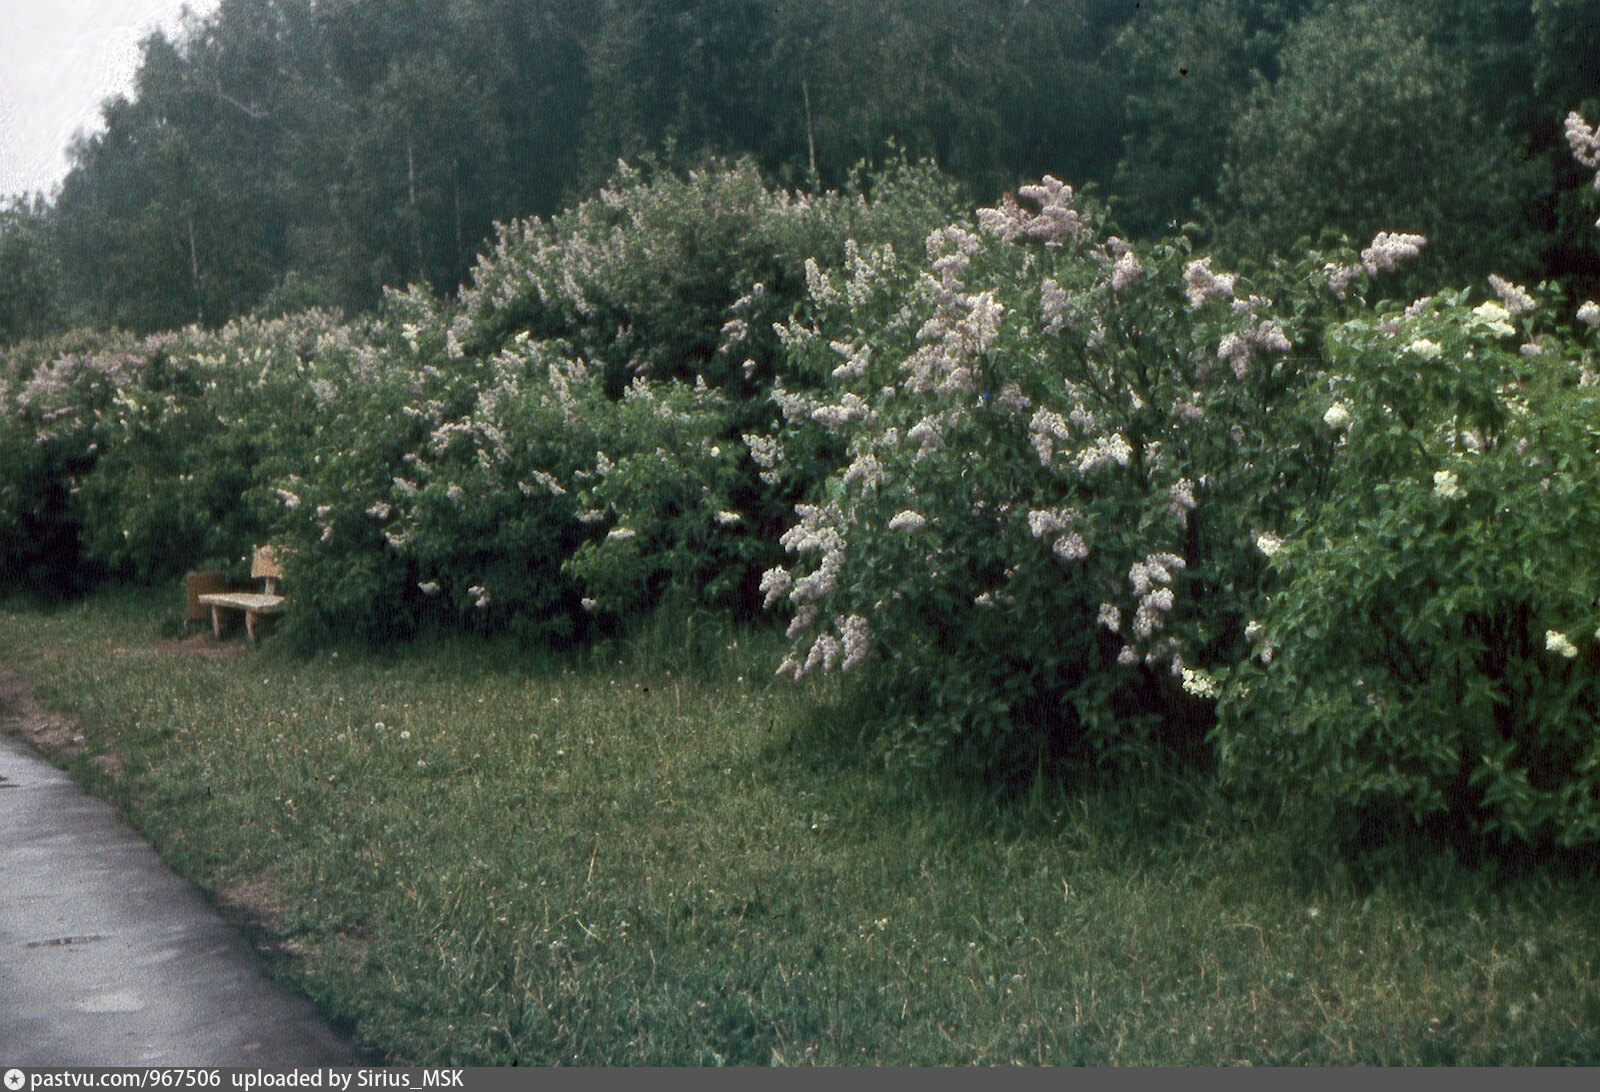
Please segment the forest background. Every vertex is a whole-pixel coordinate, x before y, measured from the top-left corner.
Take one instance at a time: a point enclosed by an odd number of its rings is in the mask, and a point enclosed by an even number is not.
[[[1194,221],[1224,261],[1284,250],[1329,230],[1365,240],[1378,230],[1418,231],[1432,241],[1418,276],[1464,284],[1492,271],[1528,281],[1559,278],[1576,297],[1592,293],[1600,268],[1581,194],[1589,178],[1570,158],[1560,129],[1567,110],[1593,111],[1600,88],[1600,5],[1588,0],[1201,0],[227,0],[172,41],[158,33],[145,41],[134,96],[106,102],[103,131],[81,138],[59,191],[0,201],[0,344],[86,324],[145,332],[327,305],[356,313],[376,306],[384,287],[420,283],[447,295],[466,278],[495,221],[551,215],[593,193],[622,160],[652,156],[672,170],[748,154],[775,184],[812,190],[839,186],[858,161],[929,157],[962,184],[973,208],[1046,173],[1093,188],[1122,232],[1138,240]]]

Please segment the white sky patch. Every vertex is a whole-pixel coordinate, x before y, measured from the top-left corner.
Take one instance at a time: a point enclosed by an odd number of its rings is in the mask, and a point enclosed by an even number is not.
[[[118,93],[131,94],[140,56],[139,41],[160,26],[172,37],[180,27],[184,4],[179,0],[0,0],[0,197],[52,191],[69,169],[67,150],[76,133],[101,130],[100,104]],[[188,9],[201,16],[214,10],[219,0],[189,0]]]

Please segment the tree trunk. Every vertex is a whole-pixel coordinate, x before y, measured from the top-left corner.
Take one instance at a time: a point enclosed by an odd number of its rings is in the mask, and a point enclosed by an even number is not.
[[[809,167],[813,188],[819,186],[819,177],[817,171],[812,113],[811,102],[809,92],[808,80],[803,78],[802,82],[806,119],[806,124],[808,147]]]
[[[465,268],[462,216],[459,157],[452,157],[452,180],[454,201],[456,274],[458,278],[464,274]]]
[[[193,209],[187,211],[188,238],[191,269],[191,285],[195,300],[196,314],[196,320],[199,325],[204,326],[203,304],[201,294],[200,277]]]
[[[419,280],[423,275],[424,264],[420,230],[421,220],[417,198],[413,140],[408,133],[407,142],[408,185],[413,240],[416,260],[416,276]]]

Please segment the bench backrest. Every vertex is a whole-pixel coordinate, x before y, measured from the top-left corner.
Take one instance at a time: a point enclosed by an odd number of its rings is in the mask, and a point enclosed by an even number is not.
[[[283,575],[280,563],[272,547],[262,546],[255,549],[252,555],[251,570],[251,578],[265,580],[267,594],[276,594],[276,583]]]

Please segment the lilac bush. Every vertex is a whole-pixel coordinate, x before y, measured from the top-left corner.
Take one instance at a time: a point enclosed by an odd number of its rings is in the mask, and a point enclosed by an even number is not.
[[[1311,396],[1322,370],[1314,335],[1327,316],[1353,306],[1396,251],[1420,241],[1377,239],[1367,255],[1319,255],[1252,280],[1217,268],[1182,239],[1137,248],[1103,230],[1099,214],[1060,182],[1049,178],[975,217],[932,233],[918,259],[876,247],[836,272],[813,271],[810,316],[782,330],[796,367],[827,383],[821,392],[774,391],[788,425],[776,444],[750,450],[778,473],[829,435],[847,454],[782,539],[793,560],[766,573],[762,585],[768,607],[790,611],[793,648],[779,671],[796,679],[832,669],[859,676],[883,717],[869,728],[888,757],[1010,783],[1042,772],[1149,761],[1159,740],[1199,750],[1216,685],[1209,670],[1246,654],[1245,629],[1281,526],[1323,488],[1335,444],[1327,428],[1292,411]]]
[[[1225,782],[1308,800],[1347,837],[1404,820],[1466,837],[1577,846],[1600,840],[1600,570],[1592,545],[1600,539],[1600,404],[1592,331],[1573,338],[1550,284],[1530,290],[1492,275],[1485,293],[1447,292],[1359,317],[1329,329],[1325,424],[1336,445],[1326,496],[1299,514],[1272,560],[1272,594],[1252,623],[1257,654],[1227,671],[1216,740]]]

